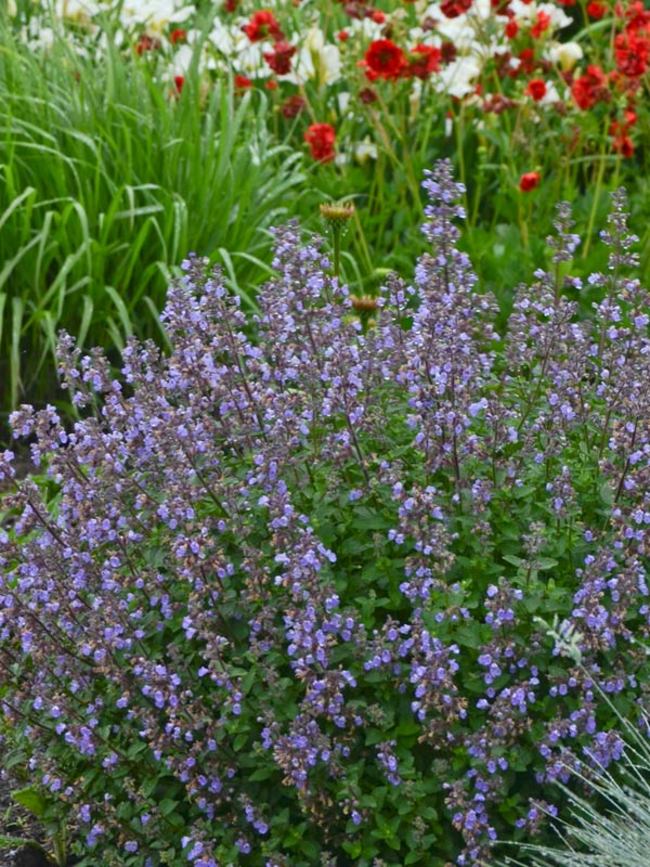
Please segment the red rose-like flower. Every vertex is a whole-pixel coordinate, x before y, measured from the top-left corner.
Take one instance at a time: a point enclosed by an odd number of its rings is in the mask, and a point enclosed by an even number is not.
[[[342,42],[346,42],[349,38],[349,32],[346,30],[342,30],[337,33],[337,39]]]
[[[407,70],[407,74],[424,80],[432,73],[440,71],[441,50],[437,47],[422,44],[418,44],[411,50]]]
[[[277,41],[273,48],[273,51],[264,53],[264,58],[270,67],[276,74],[281,75],[289,73],[291,69],[291,59],[297,51],[296,47],[284,41]]]
[[[176,28],[171,31],[169,35],[169,39],[170,43],[174,45],[185,42],[187,37],[187,30],[180,28]]]
[[[616,36],[614,44],[617,70],[626,76],[634,78],[644,75],[647,70],[650,57],[650,38],[638,35],[633,31],[627,31]]]
[[[539,172],[528,172],[521,175],[519,183],[519,189],[524,192],[531,191],[539,185],[541,178]]]
[[[247,35],[251,42],[258,42],[269,38],[275,41],[279,41],[283,38],[283,34],[278,22],[273,13],[269,10],[260,10],[252,14],[247,24],[242,26],[243,32]]]
[[[377,78],[396,79],[405,71],[407,64],[403,50],[389,39],[381,39],[371,43],[365,55],[365,62],[368,77],[372,80]]]
[[[319,162],[328,162],[334,159],[335,153],[334,147],[336,134],[334,129],[330,124],[324,123],[319,123],[310,125],[304,135],[304,139],[309,146],[313,159]]]
[[[252,88],[252,83],[251,79],[245,76],[241,75],[234,75],[234,83],[235,89],[240,90],[244,90]]]
[[[453,18],[458,17],[468,11],[472,4],[473,0],[444,0],[440,5],[440,9],[447,18]]]
[[[294,118],[304,109],[306,102],[304,98],[298,94],[294,94],[286,99],[281,108],[281,112],[284,117],[288,119]]]
[[[519,26],[516,20],[513,18],[506,23],[504,30],[506,37],[510,39],[514,39],[519,31]]]
[[[381,24],[385,23],[386,18],[386,14],[379,10],[375,10],[370,15],[371,19],[374,23]]]
[[[588,15],[595,20],[599,20],[603,18],[607,12],[607,7],[601,3],[596,0],[593,0],[587,4],[586,9]]]
[[[581,109],[586,110],[591,109],[598,101],[606,101],[611,97],[607,85],[607,76],[599,66],[593,65],[587,67],[586,73],[574,80],[571,86],[572,95],[576,103]]]
[[[176,90],[179,95],[181,94],[185,83],[185,77],[182,75],[176,75],[173,80]]]
[[[551,19],[549,14],[541,10],[537,12],[535,24],[531,28],[530,34],[534,38],[539,38],[545,31],[549,29],[551,23]]]
[[[532,79],[528,84],[526,88],[526,92],[534,101],[540,101],[546,95],[547,89],[545,82],[541,79]]]

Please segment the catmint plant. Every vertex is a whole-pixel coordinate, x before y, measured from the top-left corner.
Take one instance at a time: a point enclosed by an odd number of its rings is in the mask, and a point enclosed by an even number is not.
[[[275,231],[274,278],[260,291],[258,315],[247,319],[218,271],[191,255],[169,293],[163,319],[172,349],[167,356],[151,343],[129,342],[117,377],[100,351],[84,355],[65,334],[60,343],[60,375],[80,418],[66,426],[54,408],[20,408],[11,419],[16,437],[27,438],[40,477],[19,482],[4,501],[6,519],[0,542],[0,707],[12,730],[11,759],[25,767],[54,815],[65,816],[84,864],[129,865],[279,865],[486,864],[499,855],[499,842],[545,833],[546,817],[556,811],[554,783],[617,761],[623,749],[603,691],[632,722],[644,719],[648,662],[643,645],[650,621],[646,572],[650,518],[650,353],[647,293],[629,273],[636,263],[620,192],[602,240],[611,248],[608,271],[586,281],[601,296],[587,319],[571,299],[583,284],[569,273],[577,239],[566,206],[560,206],[547,269],[518,291],[505,334],[496,331],[496,303],[478,287],[468,257],[458,249],[461,189],[444,161],[425,177],[427,250],[417,262],[412,286],[390,276],[370,321],[362,319],[315,237],[304,244],[295,222]],[[552,619],[576,647],[574,656],[564,655],[545,624]],[[3,454],[0,477],[13,479],[12,454]]]

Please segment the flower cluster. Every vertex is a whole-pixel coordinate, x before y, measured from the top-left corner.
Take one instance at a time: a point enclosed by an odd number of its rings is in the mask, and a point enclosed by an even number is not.
[[[567,274],[577,242],[566,206],[559,208],[549,270],[538,270],[534,286],[519,290],[505,335],[497,333],[495,304],[478,290],[468,257],[457,249],[462,191],[445,161],[425,177],[427,251],[416,264],[413,285],[391,276],[370,321],[362,321],[316,238],[303,244],[295,222],[275,231],[274,276],[260,293],[257,316],[247,319],[218,271],[191,255],[169,293],[164,322],[172,350],[167,356],[149,342],[128,344],[119,378],[99,351],[84,356],[69,337],[60,342],[60,372],[79,417],[67,428],[54,408],[23,407],[11,417],[15,436],[27,438],[44,481],[23,480],[6,496],[0,544],[0,704],[15,744],[50,810],[73,825],[77,851],[101,850],[103,862],[132,865],[173,863],[311,865],[321,856],[359,863],[480,864],[492,857],[496,840],[543,830],[550,782],[617,761],[623,748],[605,693],[639,721],[647,704],[648,658],[639,642],[650,634],[650,605],[645,577],[650,521],[650,355],[648,293],[628,274],[637,262],[620,192],[602,239],[610,248],[609,266],[584,284],[598,299],[590,320],[581,320],[571,295],[584,285]],[[12,482],[12,453],[0,455],[0,478]]]
[[[642,85],[650,60],[650,15],[639,0],[620,3],[589,2],[582,18],[575,0],[451,0],[374,4],[366,0],[337,3],[325,26],[315,4],[270,3],[271,9],[250,0],[229,0],[213,10],[212,28],[205,39],[205,22],[193,5],[157,0],[134,5],[65,0],[58,12],[85,53],[107,40],[107,21],[120,26],[116,42],[151,63],[175,99],[197,54],[205,88],[216,77],[231,74],[239,91],[258,87],[270,92],[280,115],[292,121],[317,162],[367,161],[386,148],[386,126],[403,114],[396,124],[416,124],[424,107],[450,127],[460,111],[478,133],[495,124],[495,115],[513,115],[498,122],[521,135],[521,144],[538,137],[543,126],[551,123],[566,152],[592,152],[591,134],[604,134],[610,152],[630,158],[634,152],[633,131],[638,123]],[[25,40],[43,47],[51,40],[52,28],[33,13],[23,25]],[[521,165],[520,191],[529,192],[540,183],[535,147],[523,149],[529,166]],[[580,28],[600,23],[612,25],[581,39]],[[336,136],[346,141],[336,154],[332,143]]]

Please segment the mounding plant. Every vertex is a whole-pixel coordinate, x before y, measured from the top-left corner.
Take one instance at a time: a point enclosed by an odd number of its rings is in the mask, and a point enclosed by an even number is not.
[[[587,289],[569,271],[578,243],[567,207],[560,205],[547,268],[518,293],[504,334],[494,329],[495,303],[478,289],[468,257],[457,249],[462,192],[445,161],[423,181],[429,198],[424,233],[431,250],[418,259],[412,286],[393,275],[379,297],[356,298],[337,280],[317,238],[303,244],[295,222],[275,231],[274,277],[260,291],[256,316],[246,316],[220,274],[199,257],[189,257],[169,290],[163,321],[171,347],[166,356],[151,342],[128,341],[118,378],[99,349],[85,355],[68,335],[59,341],[60,374],[81,417],[66,428],[54,408],[22,407],[11,416],[15,436],[28,438],[43,477],[21,481],[5,499],[6,527],[0,539],[0,704],[12,731],[4,763],[29,769],[34,788],[46,802],[45,819],[64,818],[81,865],[105,865],[218,864],[285,865],[484,864],[499,855],[496,839],[524,840],[543,828],[551,784],[592,763],[605,767],[624,750],[619,721],[599,689],[626,719],[644,711],[649,658],[638,649],[650,617],[645,571],[649,518],[650,378],[648,294],[630,274],[637,261],[626,225],[624,193],[617,193],[603,239],[610,251],[608,268],[587,281],[599,298],[589,319],[580,318],[576,294]],[[579,656],[564,657],[542,622],[554,619]],[[9,451],[0,465],[6,479],[14,473]]]

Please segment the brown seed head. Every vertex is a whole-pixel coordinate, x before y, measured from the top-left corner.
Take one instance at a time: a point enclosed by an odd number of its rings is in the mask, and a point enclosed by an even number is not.
[[[320,212],[322,217],[329,222],[335,225],[345,223],[352,218],[355,212],[355,205],[351,202],[342,202],[338,203],[324,203],[320,205]]]

